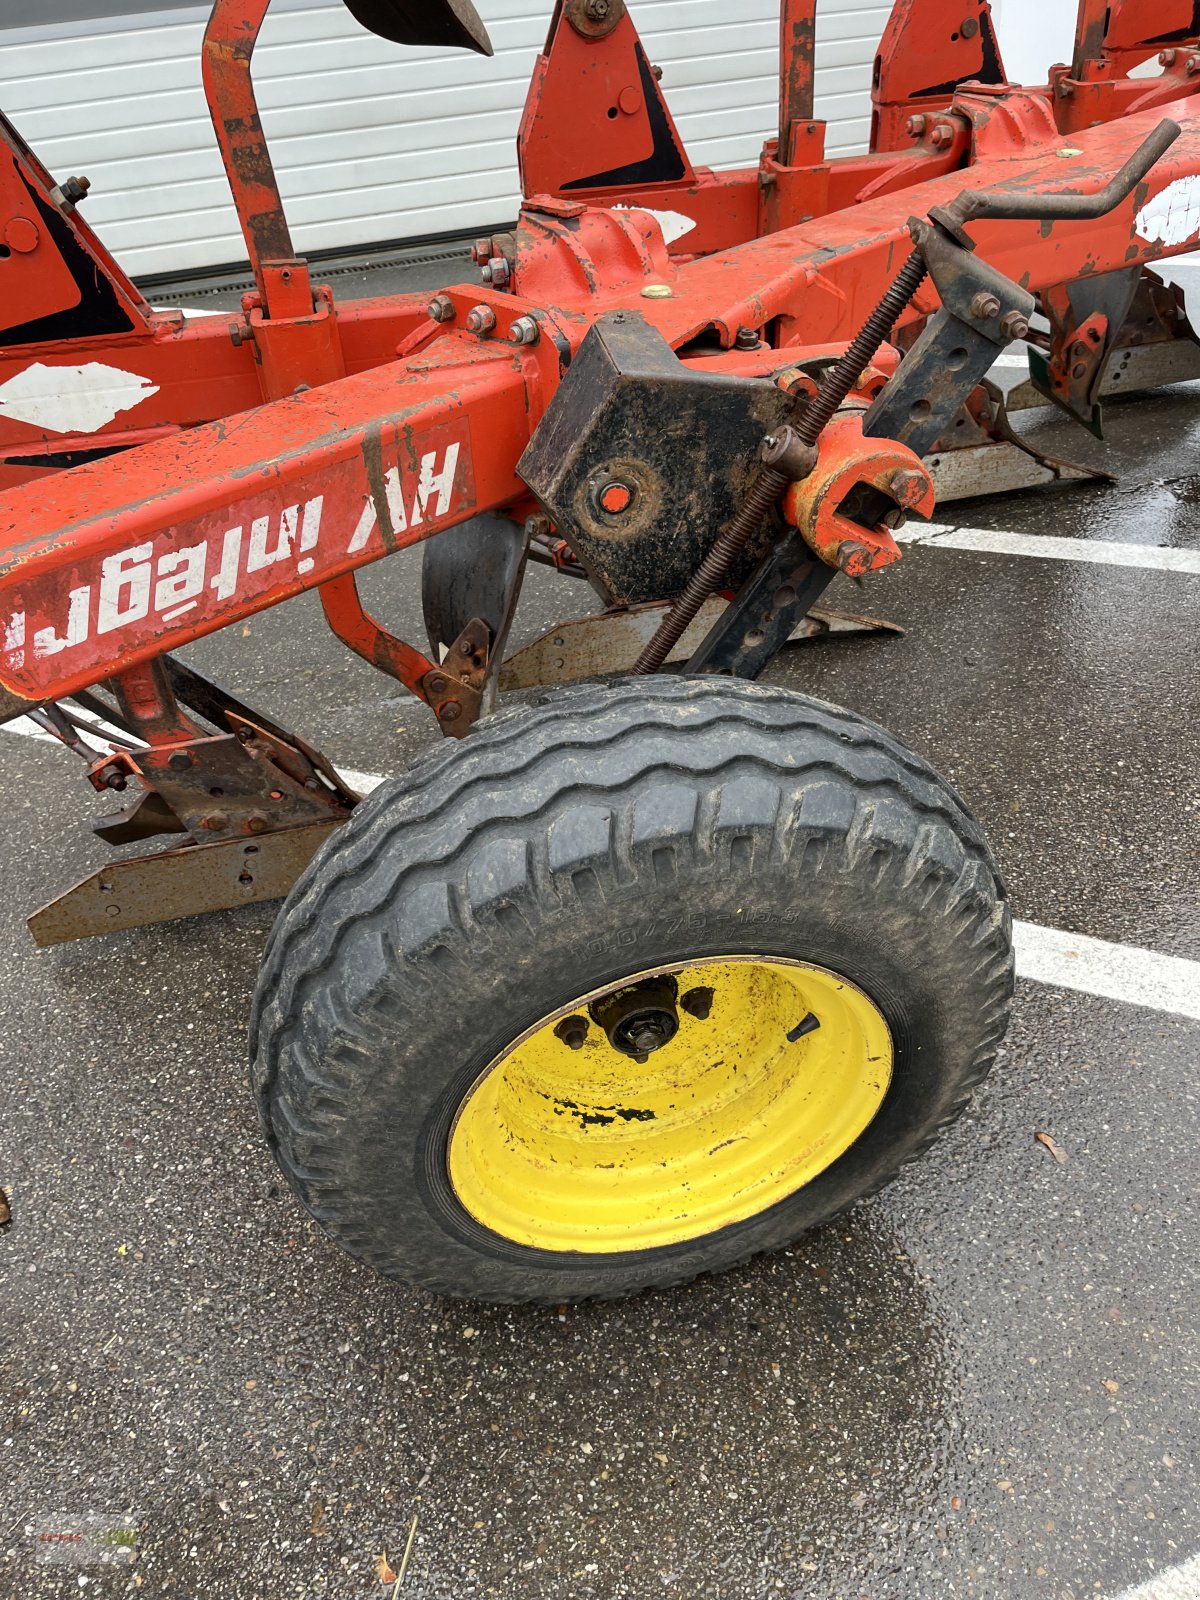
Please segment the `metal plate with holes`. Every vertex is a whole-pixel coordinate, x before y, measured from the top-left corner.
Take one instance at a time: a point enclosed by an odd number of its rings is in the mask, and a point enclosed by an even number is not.
[[[500,688],[508,691],[626,671],[656,630],[664,611],[663,605],[648,605],[618,612],[604,613],[562,624],[513,654],[501,667]],[[905,631],[896,624],[876,618],[843,612],[824,607],[814,607],[791,634],[792,643],[835,634],[880,631],[901,634]],[[687,661],[725,609],[727,602],[717,595],[706,601],[667,660]]]
[[[335,819],[262,835],[253,840],[235,839],[113,861],[35,912],[28,921],[36,944],[49,946],[85,937],[166,922],[174,919],[284,897],[323,841],[343,819]]]

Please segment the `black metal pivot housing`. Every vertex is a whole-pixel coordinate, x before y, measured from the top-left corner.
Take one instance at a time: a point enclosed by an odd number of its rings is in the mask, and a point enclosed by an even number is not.
[[[682,364],[666,341],[635,312],[617,312],[601,319],[589,332],[517,467],[587,571],[594,585],[610,604],[628,605],[680,595],[709,552],[716,531],[731,522],[757,476],[760,442],[787,422],[795,402],[772,381],[699,373]],[[730,580],[741,583],[769,548],[772,534],[763,526],[733,568]]]

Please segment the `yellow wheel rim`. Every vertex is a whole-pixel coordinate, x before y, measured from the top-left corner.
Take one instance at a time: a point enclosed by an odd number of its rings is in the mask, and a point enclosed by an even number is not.
[[[751,1217],[801,1189],[847,1150],[874,1118],[887,1092],[892,1072],[892,1038],[881,1012],[862,990],[825,968],[779,959],[722,956],[635,974],[547,1015],[492,1061],[465,1097],[450,1133],[449,1176],[459,1200],[474,1220],[506,1239],[542,1250],[597,1253],[647,1249],[688,1241]],[[614,997],[649,979],[674,981],[679,1031],[639,1060],[615,1047],[601,1024]]]

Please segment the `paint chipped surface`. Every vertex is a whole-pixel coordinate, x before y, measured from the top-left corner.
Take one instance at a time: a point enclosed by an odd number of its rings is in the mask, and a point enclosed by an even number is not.
[[[644,206],[627,206],[619,205],[612,208],[616,210],[640,210],[653,217],[660,226],[666,245],[670,244],[694,230],[698,225],[695,220],[674,210],[660,210]]]
[[[140,375],[97,362],[51,366],[37,361],[0,386],[0,414],[60,434],[94,432],[158,392],[159,387]]]
[[[1136,231],[1143,239],[1160,242],[1168,248],[1196,238],[1200,233],[1200,176],[1188,175],[1174,180],[1149,201],[1136,215]]]

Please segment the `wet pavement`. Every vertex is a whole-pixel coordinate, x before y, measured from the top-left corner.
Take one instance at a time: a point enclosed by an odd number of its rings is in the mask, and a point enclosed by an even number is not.
[[[13,1194],[14,1223],[1,1232],[0,1597],[135,1593],[262,1600],[384,1596],[379,1556],[397,1573],[416,1518],[403,1596],[707,1600],[778,1595],[816,1600],[1107,1597],[1200,1549],[1200,1218],[1196,1210],[1199,1022],[1022,982],[1011,1033],[991,1081],[940,1144],[881,1195],[786,1251],[735,1273],[624,1304],[545,1309],[452,1305],[374,1277],[317,1236],[279,1180],[262,1144],[246,1085],[244,1020],[271,906],[37,953],[22,928],[26,911],[103,859],[82,821],[94,809],[71,757],[51,746],[0,732],[0,787],[8,831],[0,984],[6,1037],[0,1180]],[[790,649],[773,678],[865,712],[901,732],[954,779],[989,829],[1020,918],[1200,959],[1199,577],[920,546],[844,604],[902,622],[906,636],[832,641]],[[430,738],[423,712],[327,638],[316,605],[304,599],[198,645],[191,658],[355,768],[398,771]],[[1184,391],[1113,409],[1117,487],[1061,489],[951,507],[962,525],[1194,546],[1200,394]],[[34,1538],[83,1516],[136,1524],[139,1560],[117,1570],[34,1561]],[[414,557],[402,554],[367,575],[367,602],[401,632],[419,638]],[[585,588],[537,568],[530,575],[514,643],[588,607]],[[1041,419],[1061,452],[1087,455],[1094,442]]]

